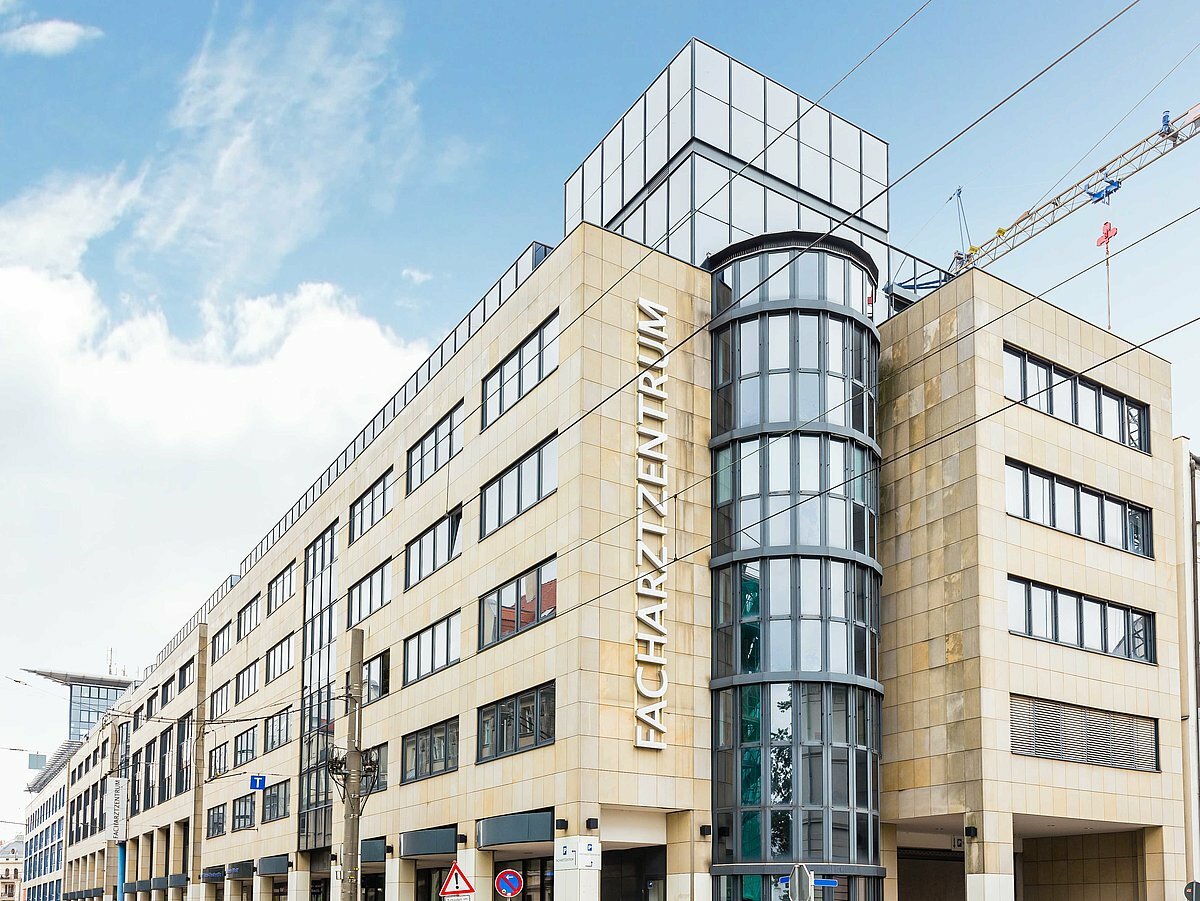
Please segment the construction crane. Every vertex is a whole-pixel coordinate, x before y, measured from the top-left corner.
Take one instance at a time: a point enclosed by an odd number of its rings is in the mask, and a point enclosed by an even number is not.
[[[953,274],[972,266],[984,268],[1077,210],[1096,203],[1109,203],[1113,194],[1133,175],[1185,143],[1200,132],[1200,103],[1172,120],[1168,112],[1164,113],[1160,128],[1085,177],[1034,209],[1027,211],[1008,227],[997,229],[995,236],[982,244],[955,253],[950,270]]]

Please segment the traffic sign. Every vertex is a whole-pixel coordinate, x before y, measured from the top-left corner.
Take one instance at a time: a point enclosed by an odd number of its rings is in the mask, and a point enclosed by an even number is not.
[[[1200,882],[1192,881],[1184,889],[1184,895],[1187,901],[1200,901]]]
[[[264,790],[266,787],[266,775],[251,775],[249,778],[249,786],[251,790]]]
[[[518,896],[523,891],[524,883],[521,873],[513,869],[505,869],[498,874],[495,880],[495,886],[497,893],[506,898]]]
[[[816,877],[813,880],[814,887],[834,887],[838,886],[838,882],[836,879]]]
[[[455,860],[439,891],[439,897],[455,897],[473,895],[475,890],[460,867],[459,863]]]

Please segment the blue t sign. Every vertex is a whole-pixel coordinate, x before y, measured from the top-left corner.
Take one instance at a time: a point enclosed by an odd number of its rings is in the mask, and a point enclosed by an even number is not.
[[[266,777],[263,775],[251,775],[249,780],[250,782],[250,790],[264,790],[266,786]]]

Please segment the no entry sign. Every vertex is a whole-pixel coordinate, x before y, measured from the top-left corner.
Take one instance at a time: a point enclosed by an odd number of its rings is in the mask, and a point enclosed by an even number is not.
[[[515,897],[522,892],[524,885],[521,873],[513,869],[505,869],[498,874],[495,880],[495,890],[503,897]]]

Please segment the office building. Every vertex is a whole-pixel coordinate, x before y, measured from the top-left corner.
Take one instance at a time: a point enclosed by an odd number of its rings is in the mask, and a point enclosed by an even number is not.
[[[821,890],[822,901],[910,898],[1037,899],[1084,893],[1101,879],[1121,898],[1168,898],[1194,870],[1195,749],[1185,737],[1187,653],[1194,643],[1183,539],[1192,523],[1185,446],[1171,437],[1169,366],[1125,342],[991,276],[971,270],[955,279],[887,243],[887,145],[700,41],[690,41],[565,183],[563,241],[529,245],[456,328],[203,604],[71,758],[70,821],[65,901],[125,893],[132,901],[334,899],[347,877],[340,759],[352,736],[345,711],[355,629],[363,633],[365,809],[360,825],[362,895],[375,901],[432,901],[455,863],[484,898],[502,868],[519,872],[525,900],[775,901],[797,862],[838,884]],[[116,779],[128,789],[125,873],[113,869],[114,841],[92,805]]]

